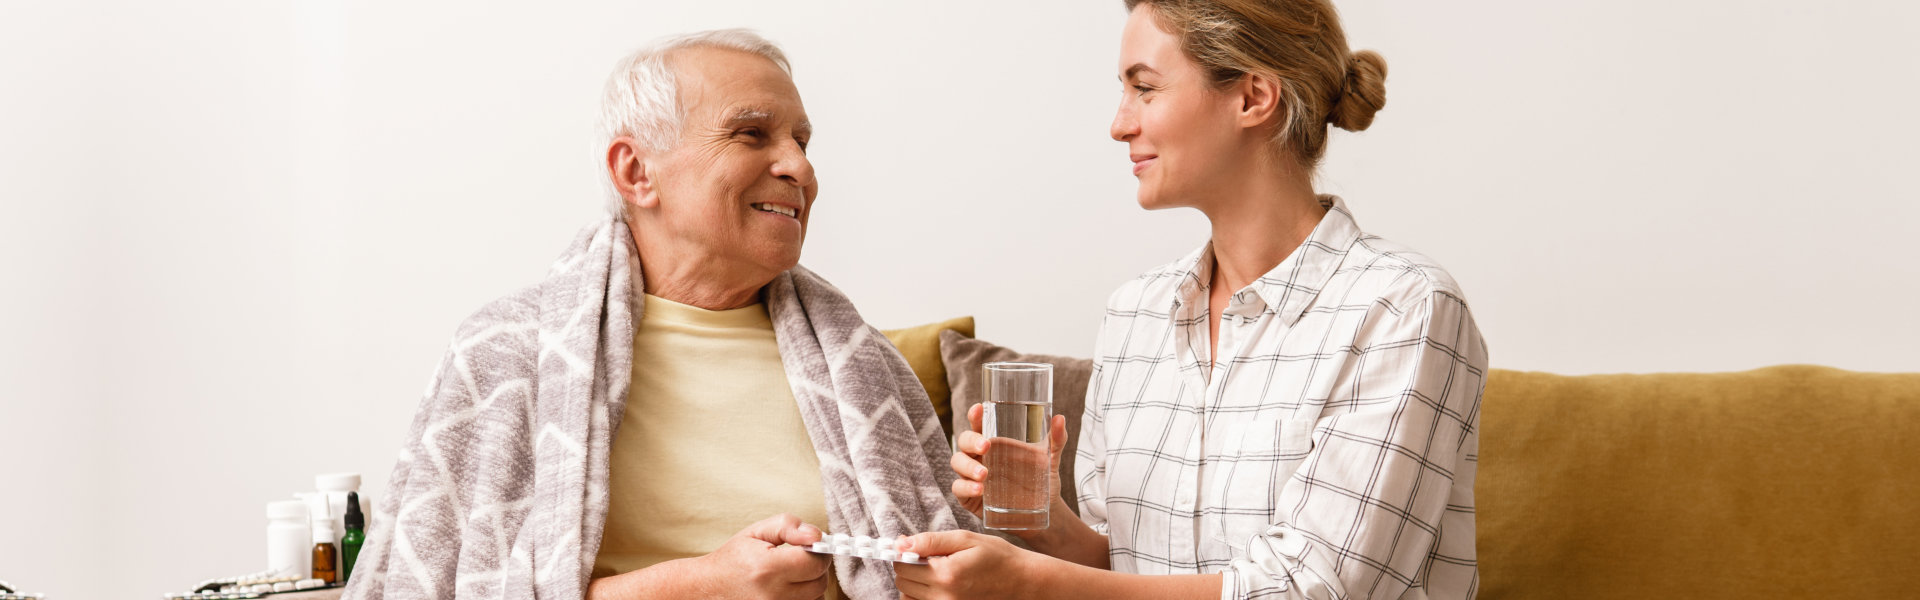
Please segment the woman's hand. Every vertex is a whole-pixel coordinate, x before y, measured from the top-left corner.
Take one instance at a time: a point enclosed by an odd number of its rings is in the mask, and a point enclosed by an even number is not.
[[[985,456],[992,446],[993,440],[982,434],[984,405],[976,404],[968,409],[969,430],[960,432],[956,440],[957,451],[951,456],[950,465],[958,476],[952,485],[952,491],[964,507],[975,514],[983,517],[984,489],[987,473]],[[1065,415],[1053,415],[1049,435],[1049,455],[1048,500],[1058,496],[1061,488],[1060,460],[1066,442]],[[1014,531],[1024,539],[1040,532]]]
[[[1003,539],[967,531],[956,530],[920,534],[901,539],[895,549],[919,553],[927,557],[927,565],[895,563],[896,584],[905,599],[922,600],[948,600],[1041,597],[1032,586],[1034,568],[1044,568],[1045,557],[1019,549]]]

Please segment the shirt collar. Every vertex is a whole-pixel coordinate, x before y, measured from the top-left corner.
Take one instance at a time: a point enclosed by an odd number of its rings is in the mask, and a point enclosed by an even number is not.
[[[1310,234],[1284,261],[1235,294],[1255,293],[1288,327],[1301,318],[1338,268],[1351,247],[1363,235],[1352,215],[1338,196],[1320,195],[1319,200],[1327,212]],[[1212,248],[1210,240],[1205,246],[1183,258],[1180,265],[1181,279],[1175,295],[1175,313],[1204,312],[1211,278]]]

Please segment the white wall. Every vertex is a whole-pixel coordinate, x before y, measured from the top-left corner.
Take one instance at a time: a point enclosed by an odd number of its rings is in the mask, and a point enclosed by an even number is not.
[[[838,283],[883,328],[976,314],[981,337],[1021,349],[1086,355],[1106,292],[1130,276],[1199,246],[1207,232],[1199,215],[1138,210],[1122,146],[1105,137],[1114,104],[1119,2],[587,2],[481,6],[472,2],[264,1],[158,2],[9,2],[0,21],[0,234],[7,293],[0,294],[0,514],[8,517],[0,577],[59,599],[145,597],[262,566],[263,503],[309,486],[313,473],[357,469],[380,491],[421,389],[456,323],[486,300],[539,277],[548,261],[600,207],[589,134],[597,89],[615,57],[660,34],[724,26],[756,27],[788,48],[818,133],[812,154],[824,185],[804,262]],[[1323,187],[1346,196],[1364,228],[1422,249],[1447,265],[1466,288],[1498,367],[1566,372],[1729,370],[1800,361],[1866,370],[1920,370],[1918,186],[1909,174],[1920,120],[1920,5],[1890,0],[1822,3],[1767,1],[1399,2],[1341,1],[1352,41],[1389,58],[1389,104],[1369,133],[1334,136]]]

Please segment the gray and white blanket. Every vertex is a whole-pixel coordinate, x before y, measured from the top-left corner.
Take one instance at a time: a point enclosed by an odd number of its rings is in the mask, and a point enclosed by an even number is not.
[[[379,510],[345,596],[352,599],[419,598],[582,598],[600,545],[607,510],[610,447],[626,406],[632,362],[632,339],[641,314],[641,274],[625,222],[611,218],[584,230],[539,283],[486,306],[461,325],[416,415]],[[959,528],[979,530],[978,520],[951,497],[946,443],[926,395],[897,349],[864,321],[842,293],[812,272],[796,266],[763,289],[789,382],[819,458],[831,532],[880,536]],[[890,565],[836,556],[836,574],[851,599],[897,598]]]

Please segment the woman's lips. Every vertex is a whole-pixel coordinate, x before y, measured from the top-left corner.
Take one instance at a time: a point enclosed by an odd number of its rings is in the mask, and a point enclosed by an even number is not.
[[[1132,157],[1134,165],[1132,171],[1134,175],[1138,176],[1149,166],[1153,164],[1158,156],[1145,156],[1143,157]]]

